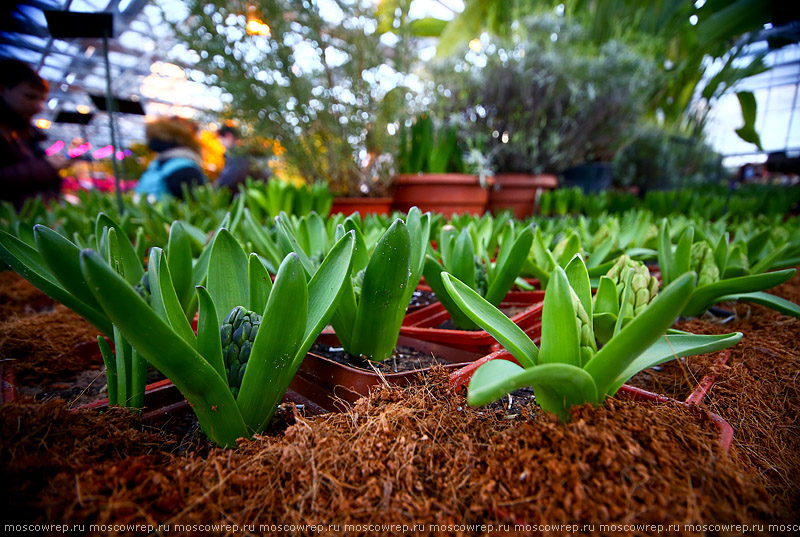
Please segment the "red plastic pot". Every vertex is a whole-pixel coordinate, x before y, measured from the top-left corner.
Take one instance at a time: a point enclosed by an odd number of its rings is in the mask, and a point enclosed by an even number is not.
[[[320,406],[331,412],[341,412],[360,397],[368,394],[371,388],[380,384],[406,385],[416,380],[420,374],[426,372],[430,368],[424,368],[396,373],[383,373],[367,371],[348,366],[322,356],[310,352],[301,365],[290,387]],[[426,353],[432,353],[448,363],[444,368],[456,370],[481,357],[479,353],[462,351],[449,347],[400,336],[398,340],[397,346],[407,346]],[[318,337],[319,342],[333,346],[339,346],[338,340],[334,334],[325,334]]]
[[[346,216],[358,212],[363,215],[372,213],[376,214],[385,215],[389,215],[393,199],[389,197],[375,198],[360,198],[334,197],[330,214],[342,213]]]
[[[440,344],[472,352],[486,354],[496,342],[490,334],[483,330],[470,331],[453,329],[442,329],[437,327],[451,318],[441,303],[435,303],[406,315],[400,331],[400,335]],[[501,308],[523,307],[524,310],[512,316],[511,320],[524,330],[532,328],[541,317],[544,297],[544,291],[511,291],[501,304]]]
[[[556,176],[548,174],[531,175],[527,174],[498,174],[494,176],[495,186],[489,193],[487,209],[495,215],[512,208],[515,219],[523,220],[532,215],[541,192],[554,189],[558,186],[558,180]]]
[[[465,213],[481,215],[485,210],[489,193],[487,189],[481,187],[478,176],[466,174],[449,173],[451,174],[403,174],[397,176],[394,191],[394,201],[391,206],[393,210],[407,212],[411,207],[416,206],[423,212],[429,211],[438,212],[449,218],[454,214]]]
[[[479,367],[490,360],[503,359],[518,363],[511,354],[504,350],[498,350],[455,371],[450,376],[450,384],[456,390],[466,388],[472,375]],[[642,389],[627,385],[623,385],[615,396],[629,397],[636,400],[658,402],[672,402],[689,407],[694,407],[698,404],[691,400],[697,390],[683,402],[674,400],[668,397],[650,392]],[[720,441],[724,450],[729,451],[734,433],[729,423],[720,416],[709,411],[700,415],[716,424],[719,429],[721,436]],[[707,388],[703,393],[707,393]]]

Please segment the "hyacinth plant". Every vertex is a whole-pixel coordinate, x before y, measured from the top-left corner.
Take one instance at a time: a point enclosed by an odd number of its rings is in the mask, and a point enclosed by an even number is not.
[[[150,304],[145,300],[130,283],[109,267],[96,251],[84,250],[80,255],[80,267],[89,288],[102,309],[139,354],[171,380],[189,402],[205,434],[221,447],[233,447],[238,438],[250,437],[267,426],[308,350],[333,313],[348,276],[354,247],[353,233],[343,234],[309,282],[297,255],[289,254],[280,264],[273,284],[265,266],[257,254],[247,256],[232,234],[223,228],[216,234],[210,250],[206,286],[196,286],[199,309],[196,336],[180,306],[169,263],[159,248],[151,249],[148,265]]]
[[[686,304],[695,285],[696,275],[690,272],[682,275],[664,289],[637,315],[622,328],[623,317],[618,318],[620,329],[598,350],[591,321],[593,308],[589,275],[583,260],[577,254],[564,268],[556,267],[548,284],[543,308],[541,346],[537,347],[529,337],[503,314],[466,285],[447,273],[442,273],[442,280],[451,297],[468,316],[489,333],[514,356],[518,364],[505,360],[491,360],[476,370],[469,384],[467,400],[473,406],[488,404],[523,386],[532,386],[538,404],[546,411],[556,414],[563,420],[569,420],[571,407],[585,403],[601,404],[607,396],[614,395],[626,381],[640,371],[678,357],[710,352],[732,346],[741,339],[742,333],[719,335],[697,335],[670,331],[670,335],[664,335]],[[634,269],[629,268],[624,287],[629,287]]]
[[[337,238],[349,233],[354,234],[355,246],[350,276],[346,281],[331,323],[342,347],[348,354],[382,362],[393,354],[406,309],[421,277],[425,251],[430,233],[430,215],[414,207],[409,212],[405,222],[398,217],[380,237],[372,250],[368,250],[366,241],[356,218],[349,218],[336,227],[335,234]],[[315,234],[317,238],[309,238],[305,250],[285,218],[277,218],[281,242],[298,256],[310,278],[317,273],[318,256],[327,259],[330,254],[320,249],[325,242],[320,228]]]
[[[500,244],[495,262],[491,262],[489,253],[482,241],[476,239],[476,232],[474,226],[470,225],[458,232],[453,226],[443,226],[439,232],[438,251],[429,253],[426,257],[423,272],[425,279],[449,314],[456,328],[468,330],[479,328],[450,298],[442,283],[441,272],[448,272],[470,287],[494,306],[498,306],[505,297],[517,279],[530,250],[533,239],[532,226],[526,226],[517,233],[513,222],[508,222],[502,227]]]
[[[698,272],[698,283],[681,314],[687,316],[700,316],[717,303],[729,301],[745,301],[761,304],[780,312],[800,318],[800,307],[785,299],[763,292],[788,280],[796,273],[795,268],[766,272],[783,252],[782,248],[765,252],[759,261],[751,265],[748,256],[748,243],[731,243],[729,233],[723,233],[714,246],[704,239],[695,241],[695,228],[688,225],[680,235],[674,248],[670,237],[669,226],[665,218],[662,222],[659,234],[658,258],[663,284],[667,285],[689,271]],[[749,251],[764,248],[763,241],[753,239]]]

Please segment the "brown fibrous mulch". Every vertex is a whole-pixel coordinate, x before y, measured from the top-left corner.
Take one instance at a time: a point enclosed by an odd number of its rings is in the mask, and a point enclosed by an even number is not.
[[[12,513],[33,513],[38,520],[91,524],[171,524],[199,524],[336,524],[340,527],[322,534],[341,534],[345,524],[418,524],[435,534],[430,524],[505,524],[510,533],[515,524],[598,523],[765,523],[781,516],[774,511],[759,475],[745,471],[721,447],[718,428],[704,417],[705,411],[670,403],[645,403],[613,398],[604,407],[576,407],[571,423],[563,424],[550,417],[522,415],[513,420],[503,419],[504,413],[473,409],[449,388],[447,373],[436,369],[424,383],[403,388],[382,386],[357,402],[348,413],[300,419],[284,432],[241,441],[237,449],[178,455],[171,452],[179,439],[142,433],[135,422],[128,422],[130,437],[116,435],[117,422],[111,420],[111,431],[90,440],[73,435],[73,424],[108,418],[79,410],[68,420],[49,420],[41,405],[19,404],[0,407],[0,424],[4,432],[0,455],[4,470],[32,477],[28,490],[5,490],[1,493]],[[396,532],[362,528],[357,534],[391,534]],[[601,534],[598,527],[577,534]],[[461,534],[482,534],[479,530],[464,530]],[[297,534],[319,533],[308,529]]]
[[[72,376],[88,369],[101,369],[103,364],[99,354],[75,352],[75,346],[96,341],[99,330],[63,305],[56,304],[51,311],[30,315],[13,315],[0,324],[0,357],[6,364],[10,364],[18,382],[23,385],[38,384],[46,385],[67,380]]]

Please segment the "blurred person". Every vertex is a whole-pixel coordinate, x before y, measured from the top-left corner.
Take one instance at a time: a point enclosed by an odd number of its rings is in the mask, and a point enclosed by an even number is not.
[[[181,199],[183,198],[183,186],[192,187],[207,183],[207,179],[203,172],[200,146],[197,137],[197,129],[193,122],[178,117],[158,118],[146,125],[147,147],[157,154],[140,178],[135,188],[135,192],[152,200],[159,200],[168,195]]]
[[[60,193],[61,178],[58,172],[69,165],[69,160],[61,155],[46,155],[39,143],[47,139],[40,130],[31,125],[32,118],[42,110],[49,91],[49,83],[43,79],[26,63],[13,59],[0,59],[0,200],[10,201],[16,208],[20,208],[26,199],[39,195],[44,199],[56,199]]]
[[[239,185],[244,185],[247,177],[251,177],[257,180],[268,180],[270,173],[257,170],[249,156],[245,154],[239,143],[239,135],[236,129],[227,125],[220,128],[218,132],[218,137],[220,141],[226,149],[225,154],[225,163],[222,171],[216,181],[217,187],[224,187],[236,192]]]

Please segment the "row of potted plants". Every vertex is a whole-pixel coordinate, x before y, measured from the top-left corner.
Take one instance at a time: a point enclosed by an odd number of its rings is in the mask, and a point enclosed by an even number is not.
[[[694,242],[694,227],[687,225],[677,237],[664,222],[658,233],[658,255],[665,288],[658,294],[658,282],[641,263],[624,256],[604,260],[620,247],[606,239],[586,254],[576,233],[545,240],[542,231],[504,219],[458,217],[439,229],[434,248],[430,240],[433,216],[413,208],[404,219],[384,223],[381,219],[293,217],[280,213],[272,230],[258,225],[240,200],[234,213],[226,214],[209,242],[198,241],[183,222],[172,222],[166,244],[145,250],[141,226],[131,241],[122,226],[102,213],[96,218],[94,235],[82,239],[85,250],[48,227],[35,226],[31,241],[2,232],[2,258],[35,285],[86,318],[115,343],[113,348],[100,339],[111,403],[143,405],[144,373],[148,362],[165,374],[185,396],[208,436],[221,445],[234,445],[236,438],[262,430],[305,360],[307,352],[330,322],[339,346],[349,354],[384,363],[393,353],[403,329],[405,309],[423,273],[457,327],[478,325],[513,353],[523,371],[498,362],[481,367],[470,387],[472,402],[484,402],[521,383],[541,386],[540,405],[567,418],[570,405],[585,401],[601,402],[638,370],[687,353],[712,351],[735,343],[741,335],[711,336],[665,333],[679,313],[698,314],[718,300],[773,286],[791,276],[792,271],[761,274],[788,250],[782,247],[755,258],[753,268],[741,266],[743,245],[722,235],[712,249],[705,240]],[[532,258],[545,291],[543,304],[530,307],[538,324],[520,327],[496,309]],[[524,333],[542,336],[542,351]],[[640,219],[638,228],[648,232],[650,224]],[[796,305],[782,304],[786,311],[797,313]],[[241,245],[260,245],[248,253]],[[473,359],[487,349],[476,346]],[[196,333],[191,326],[197,311]]]

